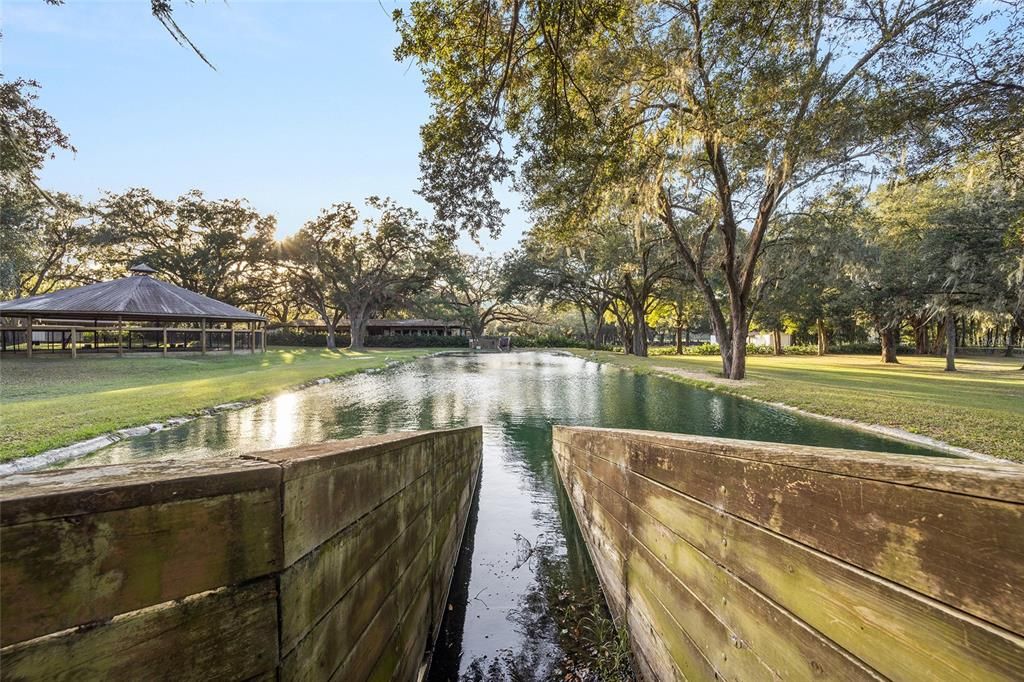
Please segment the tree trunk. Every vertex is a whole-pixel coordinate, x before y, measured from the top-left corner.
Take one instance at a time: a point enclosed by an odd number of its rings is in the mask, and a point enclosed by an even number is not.
[[[773,350],[773,354],[777,356],[781,356],[782,354],[781,331],[777,329],[772,331]]]
[[[898,363],[896,352],[896,340],[894,331],[890,328],[884,328],[880,330],[881,349],[882,361],[889,364]]]
[[[632,354],[633,344],[633,333],[626,321],[620,318],[619,323],[622,340],[623,350],[624,354],[628,355]]]
[[[350,315],[350,344],[349,348],[352,350],[361,350],[365,348],[365,334],[367,321],[364,314]]]
[[[825,356],[828,352],[828,342],[827,333],[824,322],[821,318],[816,319],[817,343],[817,352],[818,356]]]
[[[955,318],[951,310],[946,312],[946,363],[945,372],[956,372],[955,360],[956,338],[956,333]]]
[[[583,305],[577,305],[578,311],[580,315],[582,322],[584,333],[584,337],[589,340],[591,338],[585,309]]]
[[[1012,323],[1007,336],[1007,345],[1003,355],[1006,357],[1012,357],[1018,333],[1017,327],[1015,323]]]
[[[675,354],[679,355],[683,355],[683,327],[680,325],[675,328]]]
[[[598,316],[595,322],[593,333],[593,338],[591,346],[592,348],[597,349],[601,343],[601,337],[603,330],[603,321],[602,316]]]
[[[733,352],[731,342],[732,338],[728,324],[724,319],[713,313],[711,317],[712,328],[719,346],[723,369],[723,376],[727,378],[731,376]]]
[[[731,311],[731,359],[728,378],[739,381],[745,377],[746,361],[746,348],[749,326],[744,305],[734,305]]]
[[[648,353],[648,330],[644,313],[642,302],[635,302],[631,306],[631,313],[634,323],[632,343],[633,341],[633,354],[639,357],[647,357]]]
[[[634,332],[633,337],[633,354],[639,357],[648,357],[648,340],[646,331],[643,327],[645,326],[642,322]]]
[[[329,350],[337,350],[336,337],[336,326],[332,316],[328,314],[326,310],[317,310],[318,313],[324,323],[327,334],[327,339],[326,343]]]
[[[944,348],[944,344],[946,336],[946,329],[945,331],[946,324],[945,320],[943,320],[937,324],[936,331],[931,351],[933,355],[942,355]]]
[[[914,325],[915,347],[916,354],[921,355],[927,354],[928,350],[928,327],[926,322],[922,321]]]

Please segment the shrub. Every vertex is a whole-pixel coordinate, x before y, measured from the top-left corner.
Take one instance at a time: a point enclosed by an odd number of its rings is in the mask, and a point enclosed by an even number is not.
[[[817,354],[817,345],[807,344],[801,345],[793,345],[783,348],[783,353],[787,355],[812,356]]]
[[[511,340],[513,348],[589,348],[589,342],[585,339],[577,338],[559,334],[540,334],[535,336],[513,336]],[[601,347],[601,349],[612,349],[609,347]]]
[[[268,345],[285,346],[319,347],[324,349],[327,345],[327,332],[316,332],[287,329],[277,329],[268,331],[267,339]],[[348,346],[350,342],[349,335],[336,335],[336,342],[339,348]]]
[[[882,347],[877,343],[842,343],[829,345],[828,354],[862,354],[879,355]],[[785,355],[813,356],[818,354],[817,344],[800,344],[782,348]],[[916,354],[913,346],[901,344],[897,348],[897,355],[907,355]]]
[[[424,335],[397,335],[393,336],[379,335],[368,335],[365,340],[365,345],[369,347],[396,348],[428,347],[433,348],[468,348],[469,338],[458,336]]]
[[[468,338],[458,336],[418,335],[386,336],[382,335],[366,335],[365,347],[398,348],[428,347],[459,348],[468,347]],[[316,332],[279,329],[270,331],[267,338],[268,344],[279,346],[294,346],[327,348],[327,332]],[[343,348],[350,346],[351,340],[349,334],[336,334],[336,347]]]
[[[708,356],[716,356],[720,354],[720,348],[718,344],[714,343],[703,343],[698,345],[686,347],[684,349],[684,354]]]

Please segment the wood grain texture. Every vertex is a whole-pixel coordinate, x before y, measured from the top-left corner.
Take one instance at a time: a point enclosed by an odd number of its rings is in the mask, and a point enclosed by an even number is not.
[[[349,527],[284,570],[280,578],[281,604],[281,634],[282,652],[287,655],[310,630],[382,556],[392,544],[428,507],[430,500],[429,476],[422,476],[367,515],[363,521]]]
[[[227,585],[236,584],[277,571],[281,565],[280,505],[278,488],[264,488],[247,491],[24,523],[0,527],[2,562],[0,573],[0,603],[3,645],[101,620],[147,606]]]
[[[0,484],[4,515],[0,532],[0,599],[3,639],[1,679],[327,679],[340,673],[343,679],[409,679],[423,659],[424,647],[441,618],[481,465],[482,429],[472,427],[438,432],[403,433],[275,451],[237,460],[213,460],[192,464],[154,462],[12,476]]]
[[[939,471],[921,469],[934,461],[868,453],[868,462],[853,461],[859,453],[743,442],[637,432],[555,427],[553,454],[614,611],[646,627],[634,640],[634,648],[643,652],[641,668],[658,669],[670,657],[678,674],[690,678],[705,663],[724,679],[871,679],[1018,679],[1024,668],[1020,590],[1024,528],[1017,494],[1024,480],[1024,468],[943,462]],[[892,480],[886,480],[886,466],[892,466]]]
[[[637,512],[631,512],[629,502],[583,470],[577,469],[577,474],[587,491],[588,525],[612,531],[605,533],[611,546],[630,548],[629,559],[614,556],[622,571],[621,585],[654,585],[659,602],[677,621],[688,623],[686,629],[693,643],[705,652],[727,652],[727,657],[720,661],[712,654],[706,653],[720,674],[727,678],[837,679],[858,680],[878,678],[873,672],[833,643],[740,579],[731,571],[699,551],[688,551],[675,570],[670,569],[644,544],[636,541],[626,526],[635,527]],[[748,660],[747,651],[755,652],[757,663]],[[688,545],[680,544],[680,551],[689,549]]]
[[[278,486],[281,479],[281,469],[274,465],[238,459],[213,459],[191,462],[169,460],[59,469],[13,474],[0,478],[0,525],[6,526],[42,520],[63,518],[154,504],[209,497]]]
[[[0,652],[3,661],[0,678],[11,681],[47,680],[56,681],[151,679],[184,680],[240,680],[274,675],[277,662],[276,593],[273,578],[268,578],[240,587],[219,589],[121,615],[100,627],[74,630],[5,647]]]

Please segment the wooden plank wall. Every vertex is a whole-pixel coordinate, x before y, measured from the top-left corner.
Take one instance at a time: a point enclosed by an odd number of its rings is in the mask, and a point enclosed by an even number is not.
[[[252,679],[311,680],[414,679],[439,625],[480,468],[481,429],[476,427],[444,431],[396,434],[259,453],[238,459],[187,463],[169,461],[80,468],[10,476],[0,481],[0,674],[2,680],[117,679]]]
[[[1024,466],[620,430],[554,427],[554,455],[613,612],[628,629],[638,668],[647,680],[776,679],[1024,680]]]

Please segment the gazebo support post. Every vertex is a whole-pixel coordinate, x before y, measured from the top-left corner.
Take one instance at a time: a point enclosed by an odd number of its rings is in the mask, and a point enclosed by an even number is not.
[[[117,351],[119,356],[123,358],[123,321],[122,316],[118,316],[117,337]]]
[[[166,326],[162,329],[162,355],[166,356],[168,351],[167,330]],[[166,322],[164,324],[166,325]]]
[[[30,315],[27,320],[27,327],[26,338],[27,344],[26,349],[27,357],[32,358],[33,327],[33,319]]]
[[[72,359],[77,359],[77,329],[73,325],[70,329],[71,337],[70,341],[71,343],[71,355]]]
[[[206,318],[202,318],[201,323],[201,354],[205,355],[207,348],[207,323]]]
[[[255,330],[255,322],[249,322],[250,338],[250,354],[254,354],[255,352],[256,333]]]
[[[236,348],[236,342],[235,333],[234,322],[229,322],[230,334],[230,348],[232,356],[235,352]]]
[[[261,324],[261,352],[264,353],[266,352],[267,330],[266,322]]]

